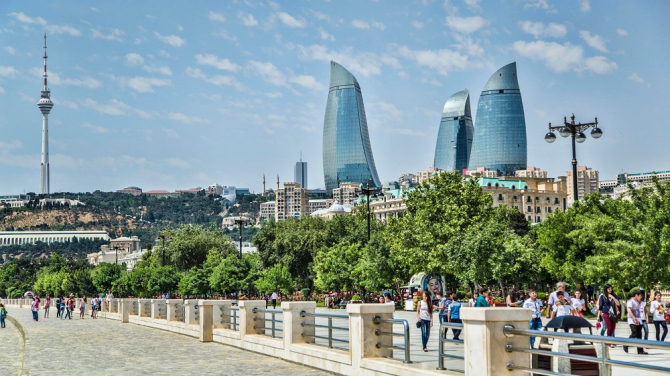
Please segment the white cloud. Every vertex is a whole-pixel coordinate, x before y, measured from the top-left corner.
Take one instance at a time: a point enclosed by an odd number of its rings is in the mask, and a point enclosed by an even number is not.
[[[382,31],[384,31],[386,27],[384,23],[382,22],[376,22],[376,21],[372,23],[372,27],[376,28]]]
[[[248,63],[250,68],[263,78],[263,80],[274,85],[279,86],[287,86],[287,80],[285,75],[279,71],[279,70],[276,66],[269,62],[264,63],[252,60]]]
[[[644,81],[637,73],[633,73],[627,77],[629,78],[628,79],[637,83],[644,83]]]
[[[590,4],[589,0],[579,0],[580,8],[581,11],[584,12],[588,12],[590,9]]]
[[[567,33],[567,29],[565,25],[556,23],[550,23],[546,25],[544,23],[540,22],[523,21],[518,23],[522,30],[527,33],[533,35],[537,39],[544,37],[563,38]]]
[[[57,85],[66,85],[87,87],[93,89],[100,87],[103,84],[98,80],[94,79],[90,77],[72,78],[61,78],[59,74],[51,70],[48,74],[48,79],[50,84]],[[39,68],[32,68],[30,71],[31,74],[36,77],[42,77],[44,71]]]
[[[91,124],[87,122],[84,122],[82,125],[83,128],[89,129],[96,133],[110,133],[113,132],[109,129],[102,126],[99,126]]]
[[[628,34],[628,32],[626,30],[619,28],[618,27],[616,31],[619,36],[627,36]]]
[[[208,15],[208,19],[212,21],[221,22],[225,22],[226,18],[225,18],[224,14],[220,13],[216,13],[212,11],[209,11]]]
[[[52,96],[51,98],[54,103],[58,106],[64,106],[73,110],[77,110],[79,108],[78,107],[77,103],[66,100],[64,100]]]
[[[113,28],[110,34],[104,34],[98,30],[96,29],[91,29],[92,33],[92,38],[95,39],[101,39],[118,41],[122,41],[124,40],[120,37],[125,34],[120,30],[116,28]]]
[[[124,103],[117,100],[113,99],[107,104],[98,103],[94,100],[90,98],[86,98],[82,103],[83,106],[91,108],[101,113],[114,116],[118,116],[125,115],[124,107]]]
[[[144,63],[144,59],[140,54],[134,53],[129,53],[124,56],[124,57],[126,64],[131,65],[135,65],[142,64]]]
[[[394,105],[390,103],[380,101],[374,104],[375,106],[380,108],[383,112],[391,116],[391,117],[396,118],[401,117],[403,113]]]
[[[480,66],[480,63],[470,60],[468,56],[456,51],[446,49],[434,50],[412,50],[405,46],[398,47],[398,54],[403,57],[414,61],[420,66],[424,66],[433,69],[443,76],[455,71],[461,71]]]
[[[512,49],[520,55],[529,58],[534,61],[539,61],[555,72],[562,72],[573,71],[578,72],[587,71],[591,71],[598,74],[605,74],[613,72],[617,69],[617,64],[602,56],[597,56],[584,59],[583,47],[568,43],[560,44],[553,42],[537,41],[531,42],[517,41],[512,44]]]
[[[175,47],[180,47],[186,43],[185,39],[175,35],[165,35],[167,36],[162,35],[157,32],[154,32],[155,36],[160,40],[165,43]]]
[[[19,72],[12,66],[0,66],[0,77],[8,77],[12,78]]]
[[[549,4],[548,0],[526,0],[527,2],[524,7],[524,9],[527,9],[532,8],[545,10],[548,13],[556,13],[556,9],[552,6],[554,5]]]
[[[182,159],[178,158],[168,158],[167,161],[170,165],[177,168],[181,168],[186,169],[191,167],[191,165],[187,162]]]
[[[237,41],[237,37],[233,35],[228,34],[226,31],[221,31],[219,32],[213,32],[212,35],[216,37],[220,37],[233,42]]]
[[[418,29],[421,29],[424,25],[424,23],[419,21],[415,21],[417,20],[411,22],[412,26]]]
[[[0,141],[0,150],[7,151],[21,149],[23,146],[22,142],[17,140],[15,140],[11,142],[6,142]]]
[[[370,27],[370,26],[367,22],[360,20],[353,20],[352,22],[351,20],[351,25],[356,28],[361,29],[369,29]]]
[[[252,14],[241,12],[237,13],[237,17],[241,20],[243,25],[249,27],[255,26],[258,25],[258,22]]]
[[[356,52],[349,48],[345,48],[341,52],[328,50],[327,46],[317,45],[306,46],[298,45],[298,57],[304,59],[328,62],[332,60],[341,64],[352,72],[366,76],[381,74],[381,70],[382,66],[387,65],[396,68],[400,68],[400,63],[397,58],[387,54],[381,55],[369,52]]]
[[[409,75],[405,72],[404,71],[400,71],[399,73],[398,71],[398,77],[399,77],[403,79],[405,79],[409,77]]]
[[[283,96],[281,92],[269,92],[264,94],[270,98],[278,98]]]
[[[42,26],[47,31],[52,34],[68,34],[72,36],[80,36],[81,32],[77,29],[69,25],[63,25],[49,24],[44,18],[40,17],[31,17],[26,15],[22,12],[17,13],[13,12],[8,14],[9,16],[13,16],[20,22],[27,24],[34,24]]]
[[[233,86],[239,91],[244,91],[244,86],[240,83],[233,77],[220,75],[208,76],[198,68],[186,67],[186,74],[190,77],[202,80],[211,84],[218,86],[224,85],[229,86]]]
[[[326,20],[324,21],[330,22],[330,17],[327,15],[323,13],[316,11],[311,10],[312,14],[319,20],[322,21]]]
[[[195,116],[186,115],[182,113],[172,112],[168,113],[168,118],[173,121],[185,123],[183,124],[205,124],[209,123],[209,121],[205,119]]]
[[[149,14],[145,14],[145,18],[150,19],[156,19],[157,17],[153,15]]]
[[[179,24],[176,26],[178,31],[182,31],[185,29],[180,25]]]
[[[325,31],[323,28],[319,28],[319,31],[322,39],[324,40],[328,40],[333,41],[335,40],[334,36]]]
[[[99,9],[94,7],[91,7],[90,10],[94,12],[99,12]]]
[[[154,93],[154,87],[168,86],[173,85],[171,81],[167,79],[163,79],[148,77],[137,76],[129,78],[123,77],[119,78],[120,83],[125,86],[139,93]]]
[[[292,28],[302,28],[306,27],[306,21],[302,18],[297,19],[285,12],[277,12],[276,17],[285,25]]]
[[[579,33],[580,37],[591,47],[602,52],[608,52],[605,39],[600,36],[595,34],[591,35],[589,31],[581,30]]]
[[[607,74],[612,73],[617,70],[618,67],[616,63],[610,60],[603,56],[596,56],[585,59],[585,67],[586,69],[598,74]]]
[[[197,54],[195,56],[197,64],[203,65],[207,65],[212,66],[218,69],[236,72],[240,69],[240,66],[230,61],[226,58],[219,59],[216,55],[210,54]]]
[[[446,25],[452,30],[457,32],[466,33],[472,33],[488,25],[489,21],[480,16],[464,17],[450,16],[446,16]]]
[[[310,75],[298,75],[290,78],[289,81],[305,88],[319,91],[321,90],[325,90],[325,86],[320,83],[314,77]]]
[[[5,88],[0,87],[0,94],[4,94],[7,92],[3,89]]]
[[[474,10],[478,10],[482,8],[480,6],[479,4],[481,0],[464,0],[465,3],[467,7]]]
[[[8,54],[13,55],[16,53],[16,49],[10,46],[6,46],[5,49],[5,50]]]
[[[172,72],[170,68],[166,65],[144,65],[143,68],[146,71],[150,73],[156,73],[164,75],[171,76]]]
[[[418,131],[406,128],[385,128],[384,132],[399,134],[399,135],[408,136],[424,137],[426,136],[425,132],[421,131]]]

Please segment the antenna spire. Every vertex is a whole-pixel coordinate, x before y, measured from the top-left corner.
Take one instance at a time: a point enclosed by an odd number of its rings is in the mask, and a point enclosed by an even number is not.
[[[45,32],[44,37],[44,57],[43,55],[44,61],[44,72],[43,76],[44,80],[44,90],[43,90],[48,96],[47,77],[48,77],[47,72],[47,57],[48,59],[47,52],[47,46],[46,41],[47,37]]]

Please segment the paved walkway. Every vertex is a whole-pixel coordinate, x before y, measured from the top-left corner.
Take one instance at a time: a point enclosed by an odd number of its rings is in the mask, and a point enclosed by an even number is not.
[[[250,376],[271,374],[316,376],[330,374],[322,371],[216,343],[201,343],[195,338],[132,324],[124,324],[114,320],[86,318],[82,321],[77,318],[64,321],[53,317],[33,322],[30,309],[9,307],[9,316],[17,320],[25,333],[25,361],[21,365],[21,337],[16,325],[8,321],[6,329],[0,329],[0,375],[156,375],[183,375],[187,374],[240,375]]]

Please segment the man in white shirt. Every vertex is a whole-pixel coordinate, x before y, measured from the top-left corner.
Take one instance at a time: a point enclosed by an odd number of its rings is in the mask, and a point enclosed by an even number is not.
[[[529,299],[526,300],[523,305],[523,308],[531,309],[532,313],[531,318],[529,325],[529,329],[534,330],[540,330],[542,327],[541,314],[542,316],[542,301],[536,298],[537,294],[535,290],[531,289],[529,292]],[[530,340],[530,349],[534,348],[535,337],[531,335]]]
[[[550,295],[547,303],[548,307],[546,317],[550,318],[553,311],[553,308],[556,303],[559,300],[557,294],[559,291],[565,293],[563,294],[567,294],[565,291],[565,286],[564,282],[558,282],[557,286],[557,290],[551,293]]]
[[[566,316],[570,315],[574,313],[574,308],[569,300],[566,299],[564,293],[561,291],[557,291],[558,301],[553,305],[552,312],[552,319],[556,317]],[[565,332],[570,332],[566,327]],[[557,331],[556,327],[553,331]]]
[[[628,301],[626,305],[627,309],[627,321],[629,325],[631,330],[631,334],[628,338],[641,339],[642,337],[642,326],[640,314],[640,304],[642,296],[641,292],[638,289],[632,292],[632,297]],[[648,355],[642,347],[638,347],[637,350],[638,354],[644,355]],[[628,354],[628,346],[623,346],[624,351]]]
[[[277,293],[275,292],[273,292],[271,296],[272,303],[273,305],[273,309],[276,309],[276,304],[278,297]]]

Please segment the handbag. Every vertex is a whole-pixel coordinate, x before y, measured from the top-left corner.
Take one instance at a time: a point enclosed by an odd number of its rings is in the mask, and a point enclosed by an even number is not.
[[[592,314],[597,316],[598,310],[599,309],[595,306],[593,306],[590,311],[591,311]]]
[[[665,321],[669,323],[670,323],[670,313],[666,313],[665,316]]]
[[[421,328],[422,323],[423,322],[419,320],[419,321],[416,322],[416,326],[417,328]]]
[[[610,321],[614,322],[614,323],[618,322],[618,318],[615,312],[610,311],[608,314],[610,319]]]

